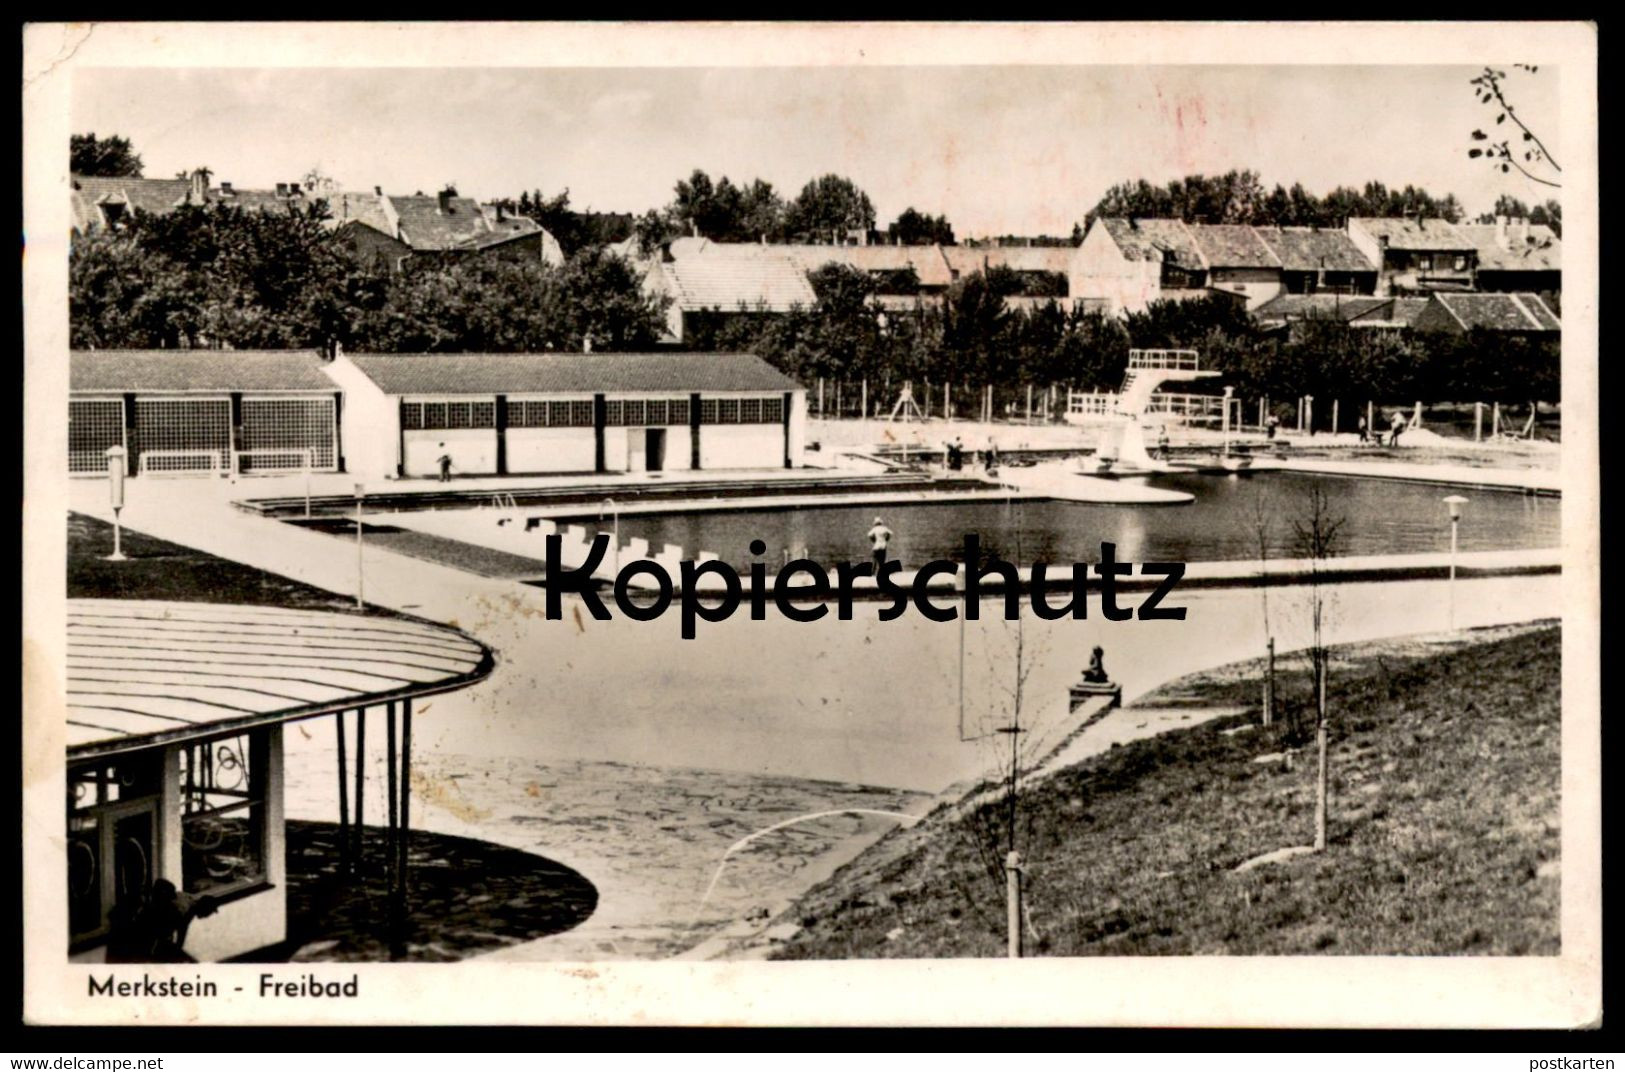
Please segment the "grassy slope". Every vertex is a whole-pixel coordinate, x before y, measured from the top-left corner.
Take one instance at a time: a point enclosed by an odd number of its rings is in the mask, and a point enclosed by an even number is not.
[[[70,598],[156,600],[272,606],[306,610],[355,611],[353,596],[341,595],[127,529],[121,534],[121,548],[129,561],[118,563],[104,561],[112,546],[112,526],[96,518],[70,513],[68,521],[68,560],[67,593]],[[390,612],[368,606],[366,614],[386,614]]]
[[[1045,955],[1250,954],[1555,954],[1558,950],[1560,631],[1553,626],[1437,656],[1346,662],[1334,667],[1330,851],[1234,874],[1236,865],[1264,852],[1313,840],[1313,747],[1285,761],[1253,762],[1288,746],[1280,726],[1227,735],[1222,730],[1257,721],[1256,711],[1122,746],[1038,784],[1021,802],[1019,843],[1029,867],[1030,951]],[[893,835],[802,898],[789,915],[803,930],[774,955],[792,958],[995,956],[1004,954],[1003,845],[975,832],[1003,827],[988,813],[951,821],[939,816]],[[1235,674],[1206,676],[1203,700],[1257,702],[1257,680]],[[1287,687],[1300,697],[1308,690],[1301,679]]]

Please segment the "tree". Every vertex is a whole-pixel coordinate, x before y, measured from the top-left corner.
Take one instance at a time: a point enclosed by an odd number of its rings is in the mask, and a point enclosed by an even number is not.
[[[806,184],[786,209],[786,232],[800,240],[821,240],[837,236],[842,237],[855,230],[871,231],[875,225],[875,211],[870,198],[849,179],[832,174],[827,174]]]
[[[100,140],[93,132],[83,135],[75,134],[70,136],[70,171],[74,174],[89,176],[124,177],[141,178],[143,173],[142,157],[135,153],[129,140],[115,135]]]
[[[932,216],[921,213],[911,207],[904,210],[887,229],[888,240],[906,245],[954,245],[955,239],[951,225],[945,216]]]
[[[1326,693],[1330,651],[1323,635],[1328,599],[1321,579],[1328,558],[1337,553],[1343,520],[1332,516],[1327,495],[1316,484],[1308,493],[1304,517],[1293,520],[1294,540],[1297,553],[1310,563],[1309,593],[1311,620],[1311,643],[1307,652],[1310,659],[1315,712],[1317,765],[1314,851],[1323,852],[1327,846],[1329,763],[1329,718]]]
[[[1471,139],[1478,144],[1468,150],[1469,158],[1484,160],[1493,168],[1504,174],[1515,170],[1539,185],[1559,189],[1562,169],[1539,136],[1525,123],[1505,94],[1507,71],[1486,67],[1479,75],[1469,80],[1478,102],[1496,113],[1494,126],[1506,132],[1505,124],[1510,119],[1515,130],[1502,136],[1492,135],[1481,128],[1471,131]],[[1539,69],[1534,65],[1514,64],[1515,68],[1532,75]]]

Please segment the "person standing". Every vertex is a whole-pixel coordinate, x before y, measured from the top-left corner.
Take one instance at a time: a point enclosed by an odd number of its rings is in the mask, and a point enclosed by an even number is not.
[[[1392,415],[1390,423],[1390,431],[1389,446],[1397,447],[1399,439],[1405,428],[1406,422],[1404,416],[1396,410]]]
[[[437,463],[439,470],[439,478],[440,482],[449,482],[449,476],[452,463],[452,459],[449,452],[444,452],[437,458]],[[442,442],[439,446],[443,449],[446,445]]]
[[[886,561],[888,553],[889,544],[895,534],[886,526],[881,518],[877,517],[867,535],[871,544],[873,561],[877,574]]]
[[[1363,416],[1358,419],[1357,423],[1358,441],[1363,444],[1368,443],[1369,439],[1367,424]]]

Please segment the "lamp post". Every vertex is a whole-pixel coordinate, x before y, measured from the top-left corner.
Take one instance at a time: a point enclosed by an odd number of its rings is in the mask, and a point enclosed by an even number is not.
[[[357,562],[357,578],[356,601],[357,609],[364,609],[363,529],[362,511],[365,494],[363,483],[358,482],[354,485]]]
[[[104,559],[115,562],[126,561],[126,556],[121,551],[121,525],[119,516],[124,504],[124,483],[127,470],[125,448],[119,444],[106,449],[105,455],[110,484],[110,502],[114,517],[113,532],[113,552]]]
[[[1455,629],[1455,607],[1454,584],[1456,573],[1456,558],[1458,543],[1458,530],[1463,506],[1470,500],[1458,495],[1451,495],[1442,499],[1448,509],[1451,526],[1448,595],[1448,624],[1450,629]]]
[[[603,519],[604,513],[602,506],[607,505],[610,509],[612,519],[613,567],[614,571],[618,576],[620,568],[620,553],[618,511],[618,506],[613,498],[607,497],[602,501],[599,519]]]

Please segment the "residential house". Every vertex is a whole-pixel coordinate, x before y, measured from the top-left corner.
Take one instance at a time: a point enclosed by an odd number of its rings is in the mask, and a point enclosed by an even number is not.
[[[818,301],[803,264],[787,247],[752,243],[717,243],[701,237],[678,238],[642,264],[644,291],[669,298],[667,343],[680,343],[691,337],[700,320],[714,323],[724,317],[752,317],[810,307]]]
[[[1153,301],[1200,298],[1208,294],[1207,264],[1187,224],[1178,219],[1101,218],[1094,221],[1069,262],[1069,295],[1104,299],[1113,316],[1142,311]]]
[[[1350,217],[1347,226],[1350,239],[1378,269],[1377,293],[1383,295],[1425,295],[1438,291],[1468,292],[1474,288],[1478,256],[1475,242],[1446,220],[1420,216],[1396,218]]]
[[[1369,295],[1375,293],[1378,275],[1376,265],[1361,252],[1346,231],[1338,228],[1254,226],[1252,230],[1279,262],[1281,293],[1296,295],[1321,293],[1351,295]]]
[[[162,216],[186,204],[203,205],[209,200],[208,173],[200,169],[187,177],[171,179],[153,179],[122,177],[71,176],[72,230],[82,234],[94,228],[115,228],[130,215],[137,211]]]
[[[1527,218],[1498,216],[1494,224],[1457,225],[1457,230],[1474,243],[1477,251],[1477,287],[1480,291],[1554,293],[1561,291],[1561,241],[1549,226],[1531,224]]]

